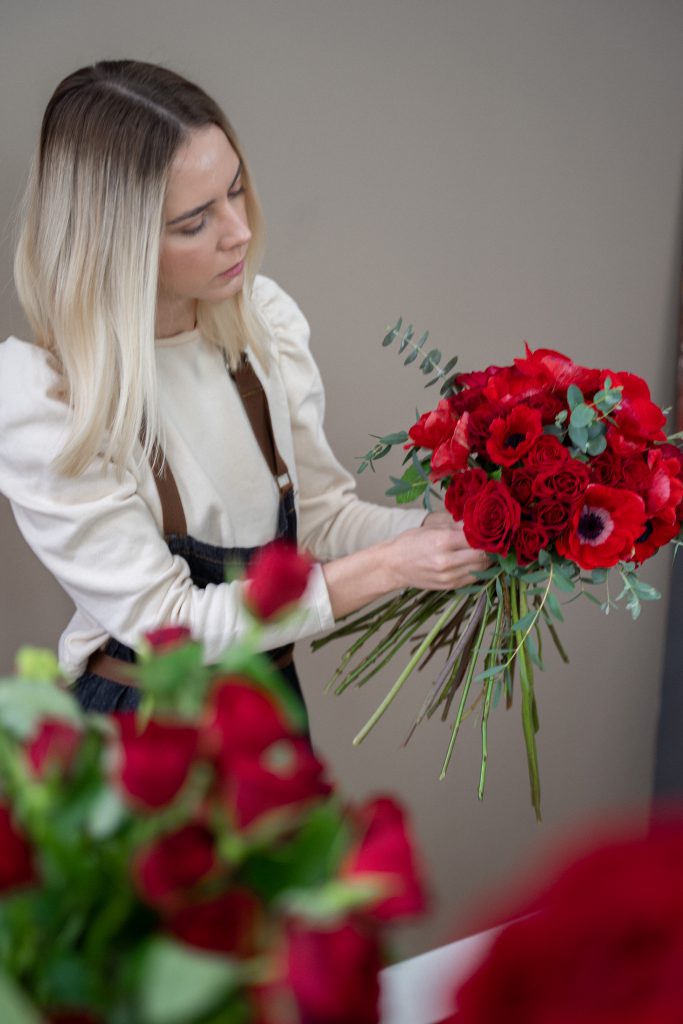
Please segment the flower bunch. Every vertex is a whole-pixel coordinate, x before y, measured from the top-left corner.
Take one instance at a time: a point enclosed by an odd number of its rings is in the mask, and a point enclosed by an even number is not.
[[[479,575],[476,585],[445,594],[409,590],[368,614],[354,618],[324,640],[361,633],[338,668],[339,693],[353,682],[364,683],[431,619],[437,620],[417,645],[405,670],[355,742],[359,742],[371,729],[416,666],[444,647],[447,659],[415,723],[441,709],[446,719],[457,691],[461,692],[442,773],[443,778],[474,685],[482,711],[482,763],[478,796],[483,796],[487,758],[487,723],[490,710],[504,693],[508,706],[512,701],[515,670],[519,671],[523,723],[533,806],[540,817],[540,788],[535,739],[539,720],[533,688],[533,666],[542,667],[542,628],[547,631],[566,661],[556,628],[563,616],[555,591],[586,595],[607,612],[622,598],[635,619],[643,602],[660,596],[637,576],[637,567],[678,536],[683,518],[683,456],[664,434],[665,414],[652,400],[646,381],[630,373],[582,367],[558,351],[530,348],[511,364],[453,376],[436,408],[422,415],[408,431],[386,436],[364,458],[362,469],[400,443],[406,450],[407,469],[388,491],[400,504],[421,497],[429,508],[431,496],[441,499],[455,521],[462,522],[464,534],[471,547],[488,552],[493,566]],[[622,588],[616,597],[596,598],[589,586],[607,584],[611,568],[619,574]],[[373,637],[375,648],[350,672],[347,663]],[[393,620],[390,633],[377,644],[377,629]]]
[[[683,878],[680,868],[683,851],[683,823],[677,818],[661,821],[646,835],[622,831],[601,842],[593,842],[553,872],[544,886],[512,907],[513,922],[500,931],[485,959],[454,995],[453,1024],[528,1024],[563,1024],[579,1020],[588,1024],[678,1024],[683,1004]]]
[[[425,899],[403,809],[387,795],[353,808],[341,802],[306,732],[303,707],[268,661],[247,642],[233,646],[217,666],[204,666],[202,650],[180,626],[149,633],[139,653],[138,683],[145,691],[142,714],[84,715],[65,687],[52,677],[53,665],[43,652],[22,652],[22,676],[0,682],[0,1003],[16,1024],[44,1021],[101,1024],[132,1020],[150,1024],[333,1024],[351,1020],[371,1024],[378,1020],[378,971],[383,963],[383,930],[388,922],[421,912]],[[251,571],[247,599],[277,615],[272,558],[282,567],[297,556],[282,549],[265,558],[266,580],[257,566]],[[293,587],[282,587],[280,605],[289,604],[302,579]],[[302,563],[293,566],[306,583]]]

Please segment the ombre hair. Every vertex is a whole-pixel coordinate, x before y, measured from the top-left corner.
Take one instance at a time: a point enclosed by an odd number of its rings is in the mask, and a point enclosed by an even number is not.
[[[58,470],[73,477],[83,472],[98,454],[121,472],[141,440],[143,459],[150,459],[159,430],[155,353],[155,322],[164,203],[172,161],[192,130],[213,124],[221,128],[241,161],[247,216],[252,237],[246,258],[244,287],[234,297],[215,303],[198,301],[197,326],[205,339],[224,350],[229,367],[235,368],[248,344],[263,363],[267,352],[264,326],[250,298],[263,246],[263,219],[247,165],[233,129],[221,109],[201,88],[163,66],[127,60],[100,62],[74,72],[61,82],[48,103],[20,214],[19,234],[15,260],[15,281],[21,303],[35,333],[35,341],[49,350],[61,373],[64,395],[73,412],[70,436],[55,463]]]

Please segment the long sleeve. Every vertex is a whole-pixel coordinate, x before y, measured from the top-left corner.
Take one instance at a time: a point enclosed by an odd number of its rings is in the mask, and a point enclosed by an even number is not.
[[[275,351],[286,392],[298,487],[299,521],[299,542],[323,562],[334,559],[387,539],[407,529],[421,525],[426,513],[424,509],[400,509],[381,506],[359,500],[353,476],[341,466],[331,449],[324,432],[325,397],[321,377],[310,350],[310,331],[308,323],[294,300],[269,278],[257,278],[257,303],[272,330],[276,342]]]
[[[119,480],[112,468],[95,461],[79,478],[69,478],[56,474],[50,465],[66,435],[69,413],[65,404],[48,396],[51,382],[43,351],[12,338],[0,346],[0,378],[4,383],[0,415],[0,489],[10,500],[18,526],[32,550],[71,597],[78,610],[72,626],[60,643],[60,659],[67,674],[78,675],[88,654],[110,635],[128,645],[136,646],[143,632],[164,623],[185,625],[205,644],[207,661],[214,660],[229,643],[245,629],[246,619],[239,597],[240,582],[211,585],[202,590],[193,585],[186,561],[170,552],[161,533],[161,510],[149,467],[127,469]],[[287,625],[269,630],[263,641],[266,648],[328,629],[333,622],[322,572],[317,566],[302,604],[300,615]]]

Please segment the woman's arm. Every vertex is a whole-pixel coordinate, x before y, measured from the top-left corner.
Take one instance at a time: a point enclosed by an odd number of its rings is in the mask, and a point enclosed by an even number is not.
[[[408,530],[389,540],[328,563],[322,567],[333,613],[336,619],[357,610],[366,604],[393,591],[409,587],[432,590],[450,590],[474,581],[473,573],[487,567],[488,559],[485,553],[471,549],[464,536],[461,525],[456,525],[447,513],[433,513],[421,528]]]

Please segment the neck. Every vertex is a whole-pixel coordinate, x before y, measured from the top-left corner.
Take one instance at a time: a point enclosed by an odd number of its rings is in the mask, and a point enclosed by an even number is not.
[[[160,338],[171,337],[180,333],[191,330],[196,326],[197,312],[197,301],[193,299],[164,300],[158,299],[155,321],[155,337]]]

